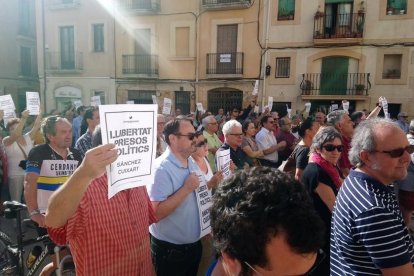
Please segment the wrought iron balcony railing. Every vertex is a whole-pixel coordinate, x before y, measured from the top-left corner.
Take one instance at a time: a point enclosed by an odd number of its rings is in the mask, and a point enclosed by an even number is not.
[[[361,12],[355,13],[328,15],[320,12],[316,12],[314,19],[314,26],[313,39],[324,39],[347,38],[359,38],[363,37],[363,33],[365,21],[365,13]]]
[[[122,0],[119,2],[119,6],[123,9],[129,11],[144,11],[142,12],[149,11],[153,11],[151,12],[158,11],[160,8],[160,0]]]
[[[251,4],[251,0],[202,0],[202,7],[206,9],[212,9],[231,8],[246,8],[250,7]]]
[[[122,70],[123,74],[146,75],[149,77],[154,77],[158,76],[158,55],[122,55]]]
[[[69,72],[78,71],[83,71],[83,53],[75,51],[76,52],[72,52],[46,52],[46,70],[53,71]]]
[[[243,66],[244,52],[234,52],[232,53],[207,53],[206,72],[208,75],[217,74],[222,74],[243,75]]]
[[[305,74],[302,74],[302,80],[300,84],[300,87],[302,91],[302,95],[350,95],[367,96],[369,91],[371,87],[370,77],[370,73],[347,73],[343,74],[329,73],[309,73]]]

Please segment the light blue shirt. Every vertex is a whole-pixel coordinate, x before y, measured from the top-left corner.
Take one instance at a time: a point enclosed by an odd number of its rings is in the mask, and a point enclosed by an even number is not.
[[[149,229],[151,234],[157,239],[175,244],[183,244],[194,243],[200,239],[200,223],[198,207],[195,192],[193,192],[169,215],[156,223],[152,224]],[[154,183],[148,187],[148,191],[151,201],[161,202],[165,200],[180,189],[191,172],[197,170],[197,166],[190,157],[188,161],[188,167],[184,167],[178,160],[174,154],[168,148],[163,154],[155,160],[155,168],[154,166],[155,176]]]
[[[80,116],[75,117],[72,122],[73,134],[73,144],[75,144],[79,138],[80,136],[80,129],[81,123],[83,119],[83,116],[78,115]]]

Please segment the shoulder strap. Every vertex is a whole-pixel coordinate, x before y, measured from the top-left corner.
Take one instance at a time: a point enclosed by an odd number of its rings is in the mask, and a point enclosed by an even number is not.
[[[25,152],[20,144],[16,141],[16,142],[18,146],[22,152],[24,156],[25,160],[27,160],[27,156],[26,152]]]

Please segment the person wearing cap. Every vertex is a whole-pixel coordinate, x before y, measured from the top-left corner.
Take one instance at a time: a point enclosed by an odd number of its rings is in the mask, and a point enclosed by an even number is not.
[[[407,134],[409,131],[409,124],[407,122],[407,117],[408,117],[406,112],[400,112],[397,117],[398,117],[397,123],[402,130]]]

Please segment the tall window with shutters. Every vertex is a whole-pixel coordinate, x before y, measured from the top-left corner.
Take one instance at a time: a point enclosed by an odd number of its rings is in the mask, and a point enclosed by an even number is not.
[[[92,25],[93,37],[93,51],[96,52],[104,52],[104,24],[94,24]]]

